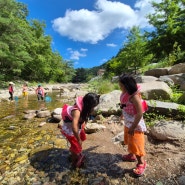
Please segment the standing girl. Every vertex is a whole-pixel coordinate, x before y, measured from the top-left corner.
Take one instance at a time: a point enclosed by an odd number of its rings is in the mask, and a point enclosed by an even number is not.
[[[85,130],[84,132],[85,122],[86,124],[90,115],[90,114],[99,103],[99,95],[98,95],[94,93],[89,93],[82,97],[77,97],[75,104],[72,106],[65,104],[62,109],[62,113],[63,125],[59,127],[61,128],[61,132],[67,139],[70,143],[70,150],[72,158],[72,165],[75,167],[81,167],[82,164],[84,159],[84,155],[82,155],[82,141],[86,140]]]
[[[24,83],[22,89],[22,94],[25,99],[29,98],[28,97],[28,87],[27,83]]]
[[[146,130],[146,126],[143,118],[143,114],[147,109],[147,105],[145,101],[141,99],[141,95],[139,94],[140,88],[137,84],[135,80],[132,76],[124,74],[122,74],[119,78],[119,85],[122,92],[121,96],[120,97],[121,106],[124,119],[125,126],[124,127],[124,141],[125,145],[128,145],[128,150],[129,154],[125,155],[123,155],[123,160],[126,161],[131,161],[129,162],[137,161],[137,164],[135,169],[133,169],[133,173],[137,176],[139,176],[143,175],[146,168],[146,162],[144,158],[145,154],[145,147],[144,149],[145,143],[144,133]]]
[[[15,83],[11,82],[9,84],[8,90],[10,95],[9,100],[13,101],[13,96],[14,90],[13,86],[14,84]]]
[[[45,92],[44,94],[44,89],[42,88],[40,84],[39,84],[36,90],[37,97],[38,101],[43,100],[44,100]]]

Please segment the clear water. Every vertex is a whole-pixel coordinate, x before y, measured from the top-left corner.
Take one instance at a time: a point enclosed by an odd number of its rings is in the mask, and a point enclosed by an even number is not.
[[[52,111],[56,108],[62,107],[63,104],[62,99],[60,96],[56,96],[60,93],[57,91],[55,91],[48,93],[48,95],[51,99],[51,101],[38,101],[36,95],[29,95],[27,100],[22,97],[15,97],[13,102],[6,101],[2,102],[0,102],[0,119],[4,118],[8,116],[15,116],[17,117],[22,116],[23,111],[28,110],[39,110],[45,108],[46,108],[51,111]]]

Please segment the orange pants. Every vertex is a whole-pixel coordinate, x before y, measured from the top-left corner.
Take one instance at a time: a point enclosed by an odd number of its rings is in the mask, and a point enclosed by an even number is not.
[[[125,127],[124,128],[124,144],[127,145],[128,145],[128,152],[139,156],[144,156],[145,154],[145,150],[144,145],[145,147],[145,142],[144,133],[142,132],[136,131],[135,130],[134,135],[132,135],[128,134],[128,132],[129,128]]]

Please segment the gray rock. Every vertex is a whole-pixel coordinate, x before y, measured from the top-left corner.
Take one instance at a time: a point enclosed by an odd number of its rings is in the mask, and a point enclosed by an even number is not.
[[[136,77],[136,82],[139,83],[145,83],[155,81],[159,80],[157,79],[159,78],[152,76],[140,76]]]
[[[46,111],[39,111],[36,116],[39,118],[42,118],[51,116],[51,114],[49,110],[44,110]]]
[[[156,124],[152,127],[150,132],[153,137],[159,140],[185,140],[185,121],[184,123],[175,121],[168,121],[163,120],[156,122]]]
[[[85,132],[89,134],[94,133],[106,128],[104,125],[102,125],[95,123],[87,123],[85,128]]]
[[[36,113],[27,113],[29,114],[25,114],[23,117],[23,119],[29,120],[34,118],[35,116],[36,118]]]
[[[169,71],[169,75],[174,74],[185,73],[185,63],[179,63],[181,64],[177,64],[171,67],[171,69]]]
[[[157,68],[149,70],[144,73],[146,76],[153,76],[159,78],[161,76],[168,75],[168,68]]]
[[[147,100],[152,99],[159,100],[157,99],[169,100],[170,98],[170,96],[172,92],[171,88],[164,82],[155,81],[151,81],[153,82],[143,83],[139,84],[141,85],[141,92],[142,94]]]
[[[95,108],[95,113],[98,114],[96,113],[101,113],[103,115],[107,115],[118,114],[119,110],[120,110],[119,106],[116,105],[120,102],[120,98],[121,92],[120,90],[115,90],[109,93],[105,94],[104,94],[100,96],[100,101],[99,105]]]
[[[180,104],[168,102],[164,102],[155,100],[149,100],[147,101],[148,107],[149,107],[148,112],[156,113],[156,114],[169,116],[173,117],[181,113],[179,111],[178,109],[179,105]]]

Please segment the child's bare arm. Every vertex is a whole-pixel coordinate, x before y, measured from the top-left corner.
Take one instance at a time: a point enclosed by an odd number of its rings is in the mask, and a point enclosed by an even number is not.
[[[82,142],[81,141],[79,134],[79,125],[78,125],[80,117],[80,111],[78,110],[74,110],[72,113],[73,119],[72,124],[72,128],[74,135],[77,139],[80,145],[81,145]]]
[[[137,94],[133,96],[131,100],[135,107],[137,113],[136,113],[133,125],[132,126],[129,130],[129,134],[133,135],[134,133],[134,131],[137,126],[143,115],[141,100],[139,96],[139,94],[138,96]]]

